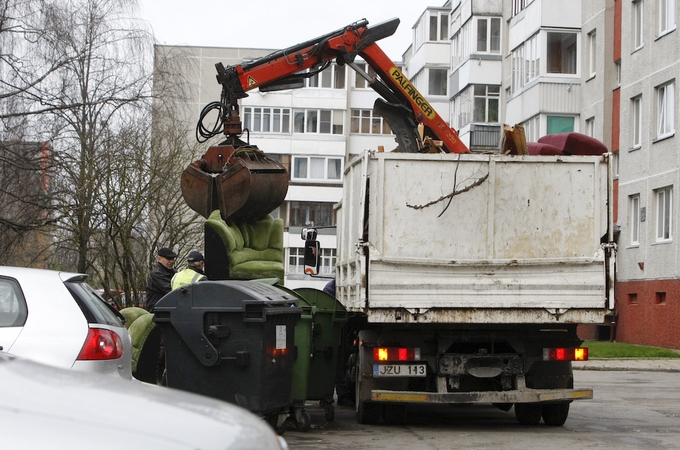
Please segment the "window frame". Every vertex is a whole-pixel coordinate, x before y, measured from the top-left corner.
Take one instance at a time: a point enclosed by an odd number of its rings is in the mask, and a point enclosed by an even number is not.
[[[350,133],[353,134],[376,135],[393,135],[388,123],[382,116],[375,115],[373,109],[353,108],[350,111]],[[367,125],[368,131],[362,131],[365,129],[364,125]],[[379,132],[374,132],[377,125]]]
[[[474,26],[475,24],[475,53],[490,54],[501,54],[502,22],[500,17],[475,17]],[[484,49],[480,49],[480,22],[484,22],[486,27],[483,39]],[[493,23],[497,23],[498,27],[497,46],[496,50],[493,47],[494,42],[493,27]]]
[[[639,246],[640,242],[640,194],[634,194],[629,197],[629,213],[630,225],[630,246]]]
[[[448,91],[448,69],[439,67],[433,67],[427,69],[428,73],[428,96],[446,96]],[[439,91],[433,93],[433,87],[436,87],[437,78],[436,74],[440,74],[442,86],[444,92],[442,93]],[[443,72],[443,76],[441,75]]]
[[[642,143],[642,95],[639,95],[631,98],[631,133],[632,149],[637,149],[641,147]]]
[[[676,19],[676,9],[675,4],[676,0],[657,0],[657,6],[658,16],[657,29],[659,38],[675,30],[676,26],[675,17]]]
[[[672,216],[673,210],[673,190],[671,186],[668,186],[654,190],[656,206],[656,224],[655,228],[656,242],[659,243],[671,242],[673,237],[672,232],[673,220]]]
[[[292,121],[292,109],[284,107],[260,106],[249,106],[242,106],[243,127],[248,129],[253,133],[275,133],[290,134]],[[265,127],[265,122],[269,125]],[[278,130],[273,129],[278,127]],[[257,127],[255,126],[257,121]]]
[[[589,57],[588,61],[589,73],[589,78],[592,78],[596,76],[597,56],[597,34],[596,30],[594,30],[588,34],[588,45]]]
[[[632,5],[632,27],[633,49],[634,51],[638,50],[644,46],[644,0],[633,0]]]
[[[500,113],[500,85],[491,85],[475,84],[473,87],[473,112],[472,123],[499,123]],[[484,120],[477,120],[478,116],[478,99],[483,99],[484,103]],[[494,100],[496,103],[496,121],[489,121],[490,113],[490,105]],[[476,92],[478,87],[484,87],[484,93],[480,95]],[[499,89],[496,93],[490,92],[490,88],[495,88]]]
[[[655,87],[657,101],[656,104],[657,108],[656,113],[656,139],[659,140],[674,135],[675,131],[675,119],[674,115],[675,101],[675,82],[674,80]]]
[[[343,158],[339,156],[297,155],[293,155],[291,159],[291,181],[310,183],[341,183],[343,176]],[[319,160],[323,160],[323,178],[312,177],[313,166],[318,167]],[[331,169],[331,164],[336,164],[332,161],[339,163],[338,178],[332,178],[329,176]],[[305,175],[301,177],[298,171],[298,164],[300,164],[305,160]]]
[[[546,33],[546,74],[551,75],[579,75],[579,35],[577,32],[561,30],[548,30]],[[557,72],[551,65],[560,66]],[[573,38],[573,43],[569,43],[566,38]],[[563,35],[562,38],[555,40],[559,35]],[[554,47],[559,47],[559,51],[556,51]],[[570,54],[573,48],[574,55]],[[550,41],[553,36],[553,42]]]
[[[334,203],[332,202],[289,201],[288,207],[289,205],[288,216],[288,223],[289,227],[320,226],[334,226],[336,225],[335,221],[336,219],[333,207]],[[321,220],[315,222],[311,220],[306,222],[302,219],[307,219],[311,217],[302,217],[302,215],[307,216],[316,216],[317,212],[328,217],[320,217],[320,219],[328,218],[327,223]],[[299,213],[300,217],[297,217]],[[308,213],[313,212],[313,214]]]

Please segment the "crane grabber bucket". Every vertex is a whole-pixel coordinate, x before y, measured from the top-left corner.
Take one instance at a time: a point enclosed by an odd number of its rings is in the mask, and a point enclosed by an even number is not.
[[[251,146],[238,141],[245,145],[235,146],[226,143],[210,147],[200,160],[194,162],[185,169],[181,177],[181,187],[183,196],[188,206],[202,216],[208,218],[212,212],[218,209],[223,220],[242,222],[262,219],[284,201],[288,188],[288,173],[284,166],[267,156],[255,146]]]

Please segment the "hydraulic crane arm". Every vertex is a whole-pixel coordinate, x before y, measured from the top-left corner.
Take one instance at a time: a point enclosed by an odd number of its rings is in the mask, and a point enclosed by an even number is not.
[[[349,65],[381,96],[375,101],[374,112],[385,119],[395,135],[399,152],[429,152],[468,153],[469,149],[460,141],[457,132],[446,123],[375,42],[392,35],[399,25],[399,19],[393,19],[369,28],[365,19],[325,35],[270,54],[254,61],[227,67],[220,63],[216,64],[217,80],[222,86],[221,100],[205,107],[195,131],[200,142],[222,133],[227,137],[220,145],[210,147],[201,159],[191,164],[182,174],[182,190],[185,201],[192,209],[207,218],[217,208],[224,220],[248,221],[262,218],[282,203],[288,189],[288,174],[283,166],[265,155],[256,147],[240,140],[243,130],[239,112],[239,100],[247,96],[248,91],[258,88],[263,92],[304,87],[304,79],[319,73],[334,61],[340,66]],[[219,118],[212,130],[203,127],[203,118],[214,109],[219,110]],[[371,77],[354,62],[360,56],[378,75]]]
[[[424,135],[440,142],[444,152],[467,153],[468,149],[459,139],[456,131],[448,125],[375,42],[393,34],[399,25],[399,19],[395,18],[369,28],[365,19],[325,35],[270,54],[255,61],[225,68],[221,63],[216,64],[218,81],[222,86],[222,117],[223,131],[228,137],[240,135],[242,131],[238,111],[238,100],[247,96],[247,91],[258,88],[262,91],[268,91],[304,87],[304,78],[318,73],[308,69],[324,68],[334,60],[341,66],[347,64],[368,80],[369,84],[385,101],[376,105],[377,113],[386,118],[403,147],[400,151],[415,152],[422,151],[423,145],[417,133],[417,125],[423,123]],[[367,76],[354,62],[358,55],[378,74],[379,78]],[[414,141],[403,142],[403,136],[413,135]]]

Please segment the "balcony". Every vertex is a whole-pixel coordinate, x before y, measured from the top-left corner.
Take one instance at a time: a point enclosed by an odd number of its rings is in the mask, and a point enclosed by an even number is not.
[[[501,134],[501,124],[470,124],[470,150],[474,152],[479,152],[498,151]]]

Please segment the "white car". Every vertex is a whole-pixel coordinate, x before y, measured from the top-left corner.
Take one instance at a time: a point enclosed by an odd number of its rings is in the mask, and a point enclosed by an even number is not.
[[[174,450],[235,450],[286,450],[288,445],[267,423],[243,408],[218,400],[186,392],[143,383],[136,380],[125,380],[53,367],[5,354],[0,354],[0,420],[2,426],[2,448],[17,450],[49,449],[54,450],[120,450],[149,450],[153,449]]]
[[[0,266],[0,350],[43,363],[75,370],[101,373],[131,379],[131,363],[132,347],[130,335],[124,325],[125,319],[102,299],[85,281],[87,275],[48,270]]]

